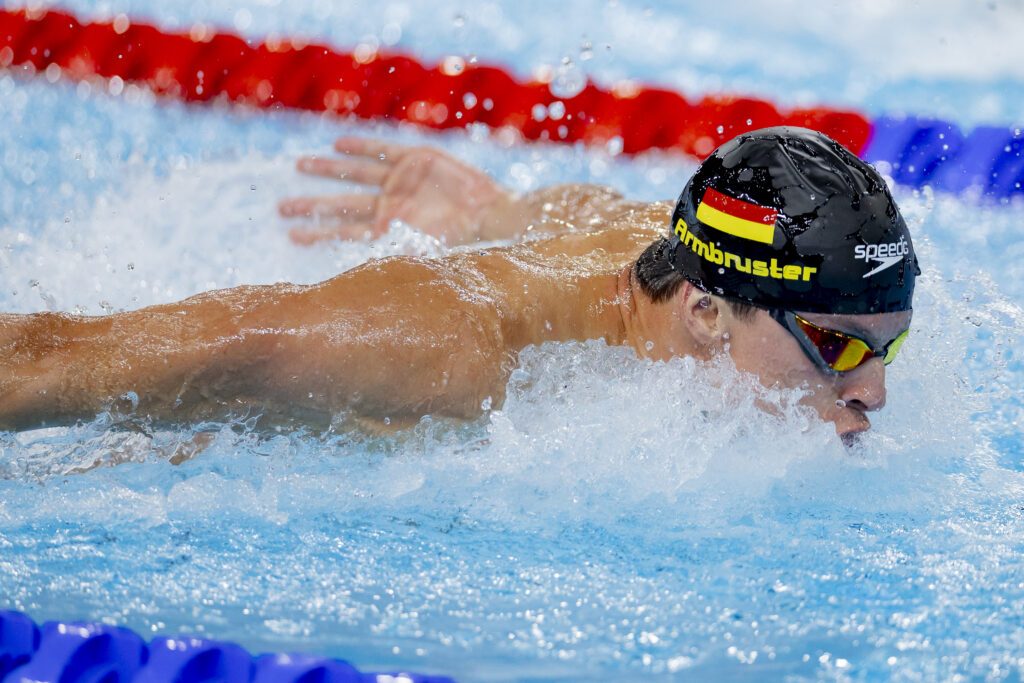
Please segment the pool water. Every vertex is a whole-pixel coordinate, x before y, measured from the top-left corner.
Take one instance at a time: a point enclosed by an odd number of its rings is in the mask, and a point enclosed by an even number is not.
[[[37,620],[67,618],[112,621],[145,633],[197,633],[238,642],[251,651],[292,650],[342,657],[365,669],[407,667],[472,681],[673,678],[700,680],[1019,680],[1024,669],[1024,459],[1022,455],[1024,205],[896,189],[923,262],[911,338],[889,373],[889,403],[859,447],[844,450],[828,427],[795,403],[800,393],[761,389],[724,361],[651,363],[596,342],[526,349],[501,407],[460,428],[426,419],[409,432],[382,439],[354,432],[257,434],[247,422],[156,429],[105,415],[79,426],[0,435],[0,607],[24,610]],[[0,75],[0,79],[0,310],[63,310],[94,314],[174,300],[211,288],[274,281],[314,282],[383,254],[445,254],[447,247],[402,224],[374,243],[291,246],[274,206],[283,196],[332,191],[333,184],[296,176],[292,159],[350,133],[442,146],[521,191],[571,180],[610,184],[631,196],[653,200],[675,196],[695,166],[691,160],[661,153],[625,159],[601,150],[509,143],[478,130],[437,134],[295,113],[187,107],[129,88],[116,97],[95,86]],[[759,94],[786,104],[830,103],[878,114],[904,111],[946,117],[962,125],[1017,123],[1024,106],[1024,9],[1019,3],[829,4],[723,2],[680,10],[671,3],[478,3],[180,2],[78,0],[63,5],[90,18],[125,12],[174,29],[200,20],[254,35],[300,33],[346,46],[377,41],[430,59],[452,53],[503,63],[523,75],[544,64],[576,70],[605,83],[627,76],[700,94],[724,91]],[[179,466],[169,461],[199,431],[211,436],[205,451]],[[779,407],[771,416],[755,408],[756,400]]]

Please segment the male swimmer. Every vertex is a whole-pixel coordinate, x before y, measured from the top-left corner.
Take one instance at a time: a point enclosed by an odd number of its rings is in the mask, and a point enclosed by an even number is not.
[[[379,186],[379,193],[288,200],[280,205],[283,215],[319,215],[320,227],[294,231],[297,241],[380,234],[395,217],[454,243],[516,238],[530,230],[562,233],[501,248],[465,251],[436,259],[397,257],[372,261],[316,285],[252,286],[209,292],[175,303],[94,318],[54,313],[0,316],[0,429],[22,429],[86,419],[129,398],[135,415],[154,420],[197,420],[243,414],[325,425],[342,415],[406,426],[425,414],[472,419],[488,397],[498,407],[520,348],[551,341],[601,339],[657,361],[683,355],[705,360],[727,352],[739,370],[755,374],[765,386],[806,387],[805,401],[845,439],[869,428],[867,413],[885,405],[885,370],[908,333],[917,263],[908,229],[879,174],[831,139],[806,129],[779,127],[743,134],[715,151],[688,182],[676,204],[628,202],[605,188],[563,185],[515,198],[483,174],[435,150],[356,139],[339,140],[340,159],[300,159],[300,170]]]

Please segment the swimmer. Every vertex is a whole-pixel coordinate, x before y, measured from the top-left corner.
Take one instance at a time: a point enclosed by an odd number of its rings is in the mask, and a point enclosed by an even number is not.
[[[744,134],[722,146],[703,162],[676,202],[639,203],[597,186],[566,185],[515,197],[484,174],[439,151],[358,138],[338,140],[339,158],[301,158],[300,171],[378,187],[378,192],[285,200],[279,208],[284,216],[318,218],[291,234],[299,242],[381,235],[395,218],[454,244],[531,237],[511,246],[457,251],[440,259],[396,257],[374,260],[315,285],[249,286],[203,293],[183,301],[98,317],[53,313],[0,316],[0,429],[25,429],[91,418],[104,409],[124,410],[147,420],[193,421],[254,414],[267,423],[331,424],[341,415],[401,428],[429,415],[467,419],[480,415],[483,405],[500,406],[519,351],[532,344],[596,339],[633,348],[639,357],[661,360],[684,355],[706,360],[723,353],[766,386],[806,387],[805,401],[846,440],[869,428],[868,414],[886,403],[885,372],[909,332],[917,262],[907,228],[879,173],[829,138],[807,129],[778,127]]]

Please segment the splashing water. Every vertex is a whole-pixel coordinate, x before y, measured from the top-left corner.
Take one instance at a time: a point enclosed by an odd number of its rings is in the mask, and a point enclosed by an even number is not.
[[[469,680],[634,678],[679,673],[698,680],[1011,678],[1020,675],[1024,468],[1021,456],[1024,322],[1019,230],[1024,206],[899,192],[923,266],[911,337],[888,373],[888,408],[873,417],[874,429],[849,451],[798,400],[801,392],[763,389],[725,361],[652,363],[598,342],[544,346],[523,351],[504,403],[464,426],[428,419],[400,435],[260,433],[247,421],[157,428],[112,414],[73,427],[0,435],[0,606],[28,610],[35,618],[107,619],[146,632],[196,632],[240,642],[251,650],[298,650],[345,657],[366,668],[434,670]],[[302,249],[289,244],[273,203],[282,196],[335,191],[338,186],[297,178],[290,166],[296,152],[327,148],[331,138],[346,131],[442,145],[521,190],[563,181],[608,182],[636,197],[673,197],[694,167],[687,161],[653,154],[635,159],[573,149],[512,146],[471,132],[439,136],[283,114],[265,116],[81,94],[76,87],[0,78],[0,113],[18,125],[0,131],[0,175],[12,190],[0,196],[0,302],[4,311],[71,310],[95,314],[177,299],[209,288],[277,281],[314,282],[374,257],[393,254],[442,255],[447,247],[401,224],[376,241]],[[504,9],[465,13],[461,36],[476,42]],[[603,11],[634,19],[613,28],[623,35],[660,22],[623,2]],[[590,27],[595,54],[586,69],[600,67],[607,33]],[[516,50],[511,33],[495,49]],[[456,10],[435,12],[449,24]],[[406,22],[402,37],[421,29]]]
[[[157,430],[104,415],[87,425],[4,435],[0,460],[0,540],[4,547],[0,585],[8,604],[47,618],[73,614],[118,621],[140,629],[203,631],[259,648],[296,649],[346,656],[369,665],[431,667],[470,678],[607,676],[611,671],[717,673],[765,663],[808,677],[852,671],[881,676],[927,668],[937,676],[1008,665],[1017,640],[1020,496],[1024,483],[1018,458],[1021,310],[985,277],[943,272],[936,240],[947,250],[960,203],[938,213],[931,198],[910,195],[900,198],[915,226],[925,274],[921,279],[912,334],[899,363],[890,366],[890,404],[854,451],[843,449],[829,427],[796,403],[801,392],[764,390],[725,361],[652,363],[598,342],[546,346],[524,350],[504,404],[464,427],[426,419],[410,432],[390,437],[256,433],[246,421]],[[400,224],[375,243],[306,250],[286,246],[270,200],[251,197],[250,185],[291,188],[286,164],[258,159],[193,165],[162,178],[144,175],[99,199],[69,241],[56,221],[19,246],[7,265],[12,280],[43,268],[40,284],[61,308],[90,306],[80,283],[92,281],[114,309],[180,296],[202,287],[282,277],[313,280],[376,255],[396,253],[437,254],[445,247]],[[1002,638],[988,650],[961,650],[964,628],[972,639]],[[83,243],[94,255],[60,268],[36,265],[63,262]],[[1015,221],[1018,209],[992,209],[989,223]],[[8,306],[32,307],[31,293],[8,296]],[[269,263],[260,258],[270,243],[280,256]],[[232,239],[239,224],[254,226],[244,239]],[[993,615],[989,594],[1003,601]]]

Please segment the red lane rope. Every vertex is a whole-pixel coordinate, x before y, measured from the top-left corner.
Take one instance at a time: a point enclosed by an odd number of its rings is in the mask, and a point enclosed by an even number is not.
[[[73,15],[55,10],[0,11],[0,68],[18,67],[76,80],[100,77],[143,85],[162,95],[197,102],[223,99],[256,107],[283,107],[413,123],[440,130],[479,122],[493,128],[512,127],[526,139],[601,145],[614,141],[627,154],[653,149],[675,149],[702,158],[723,142],[744,131],[775,125],[799,125],[823,131],[857,153],[863,152],[871,132],[871,123],[859,113],[823,108],[794,109],[784,113],[767,101],[743,97],[709,96],[695,102],[669,90],[626,84],[607,90],[588,83],[575,97],[557,98],[545,81],[520,82],[499,67],[469,64],[454,56],[433,67],[398,53],[345,52],[295,39],[271,40],[259,43],[197,24],[188,34],[165,32],[151,25],[130,21],[121,14],[111,22],[80,23]]]

